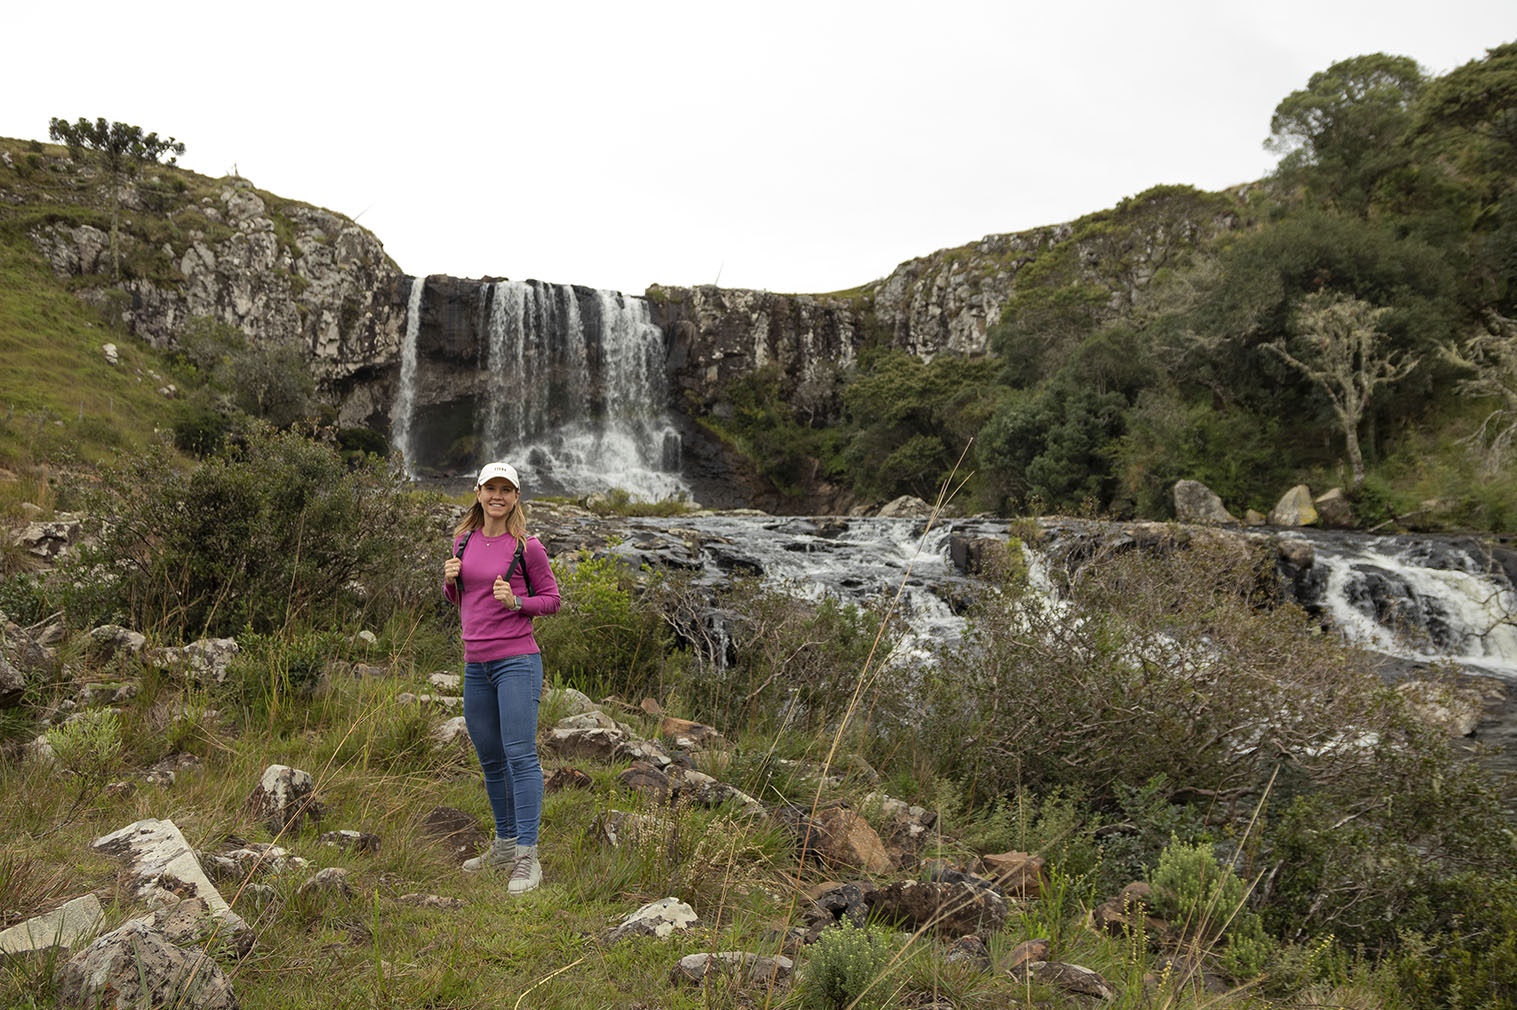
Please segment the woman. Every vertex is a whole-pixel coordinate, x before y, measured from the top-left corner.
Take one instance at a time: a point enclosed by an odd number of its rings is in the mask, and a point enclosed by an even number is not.
[[[464,712],[467,728],[479,758],[496,826],[495,838],[487,852],[462,864],[467,872],[510,867],[509,894],[520,894],[538,888],[542,875],[537,850],[543,793],[543,779],[535,744],[543,671],[539,648],[533,636],[532,617],[554,613],[560,608],[559,592],[544,548],[537,539],[527,536],[517,471],[509,463],[495,462],[482,467],[476,482],[474,504],[455,530],[453,554],[444,565],[444,591],[448,599],[459,606],[465,651]]]

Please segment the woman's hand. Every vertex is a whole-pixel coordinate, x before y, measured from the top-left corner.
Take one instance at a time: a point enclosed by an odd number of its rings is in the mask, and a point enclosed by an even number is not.
[[[492,587],[494,598],[507,608],[514,610],[519,608],[519,602],[512,592],[509,585],[502,576],[498,576]]]
[[[444,569],[444,574],[445,582],[451,585],[455,584],[461,572],[461,559],[455,557],[451,557],[445,562]]]

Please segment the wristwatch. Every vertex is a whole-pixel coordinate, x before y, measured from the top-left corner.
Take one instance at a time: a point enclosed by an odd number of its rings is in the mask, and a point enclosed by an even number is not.
[[[517,611],[521,610],[522,606],[522,597],[513,595],[513,604],[511,608],[512,610]]]

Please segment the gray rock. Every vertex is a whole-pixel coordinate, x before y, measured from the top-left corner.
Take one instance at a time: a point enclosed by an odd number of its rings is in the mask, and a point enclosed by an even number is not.
[[[913,928],[929,927],[942,935],[959,936],[972,933],[982,935],[994,934],[1006,920],[1008,913],[1007,902],[993,891],[958,881],[928,882],[907,880],[892,883],[871,893],[867,900],[874,914],[883,919],[905,922]]]
[[[671,971],[671,980],[677,983],[703,985],[711,975],[721,975],[737,978],[741,985],[766,985],[771,982],[780,983],[788,981],[793,973],[794,961],[782,955],[771,956],[748,952],[730,952],[723,952],[690,954],[682,958]]]
[[[324,894],[340,897],[351,898],[355,892],[349,880],[349,870],[339,867],[328,867],[319,871],[301,885],[298,892],[303,895]]]
[[[543,706],[555,706],[573,716],[595,711],[599,708],[588,696],[573,688],[549,689],[543,696]]]
[[[1286,492],[1269,514],[1268,519],[1269,525],[1292,527],[1315,525],[1318,521],[1318,514],[1314,506],[1309,488],[1305,485],[1298,485]]]
[[[1173,497],[1177,520],[1184,523],[1229,524],[1236,523],[1237,519],[1229,513],[1218,496],[1201,482],[1190,480],[1179,480],[1173,487]]]
[[[340,848],[345,850],[364,853],[377,853],[380,848],[380,838],[376,834],[347,829],[325,832],[319,837],[319,841],[326,845]]]
[[[914,496],[904,495],[893,500],[880,508],[876,516],[882,518],[926,518],[932,515],[932,506],[923,500]]]
[[[698,917],[691,906],[674,897],[667,897],[643,906],[629,916],[609,933],[607,942],[612,943],[635,936],[667,937],[678,931],[683,932],[698,924]]]
[[[147,651],[147,659],[174,672],[187,675],[203,682],[224,683],[228,666],[240,650],[233,638],[205,638],[181,647],[165,647]]]
[[[266,768],[259,783],[248,797],[245,808],[249,816],[264,823],[272,833],[279,834],[286,831],[296,831],[306,822],[319,820],[325,813],[325,806],[315,798],[314,782],[308,772],[275,763]]]
[[[418,694],[404,692],[396,696],[397,703],[405,705],[412,704],[441,709],[448,711],[457,711],[461,709],[463,700],[461,696]]]
[[[1324,528],[1343,529],[1352,529],[1356,524],[1355,513],[1342,488],[1333,488],[1314,499],[1313,504]]]
[[[94,941],[69,959],[58,975],[60,1004],[94,1010],[135,1010],[139,1007],[179,1007],[188,1010],[236,1010],[237,1004],[225,973],[214,961],[197,951],[187,951],[173,944],[160,932],[140,920],[133,920]]]
[[[101,347],[106,363],[112,367],[119,365],[119,354],[117,346],[113,343],[105,343]]]
[[[0,956],[29,953],[57,947],[67,950],[96,933],[103,919],[103,910],[98,898],[93,894],[87,894],[67,902],[56,910],[31,918],[0,933]]]
[[[137,896],[152,900],[161,890],[183,897],[197,897],[203,902],[208,915],[222,923],[222,934],[233,945],[251,944],[252,931],[248,923],[233,911],[207,877],[195,855],[176,825],[170,820],[145,819],[96,839],[91,846],[101,853],[127,856],[127,872],[135,882]]]
[[[24,696],[27,681],[22,673],[4,654],[0,652],[0,707],[9,707],[20,703]]]
[[[1117,994],[1115,988],[1097,972],[1084,966],[1070,963],[1044,961],[1031,963],[1026,967],[1035,980],[1044,985],[1076,995],[1108,1000],[1114,999]]]
[[[52,521],[34,522],[11,533],[11,543],[37,557],[49,560],[58,560],[67,556],[72,546],[80,536],[82,525],[76,518],[57,516]]]
[[[467,749],[473,746],[468,734],[465,716],[456,716],[439,725],[433,732],[433,739],[437,747],[444,747],[460,745]]]
[[[410,893],[399,896],[396,900],[403,904],[426,909],[449,910],[456,910],[465,907],[465,902],[461,899],[422,893]]]
[[[456,692],[460,690],[462,685],[462,679],[460,675],[444,672],[434,672],[428,677],[429,684],[434,687],[447,692]]]

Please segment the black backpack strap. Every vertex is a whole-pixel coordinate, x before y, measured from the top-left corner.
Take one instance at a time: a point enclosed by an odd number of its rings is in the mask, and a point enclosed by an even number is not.
[[[516,549],[511,564],[503,577],[508,584],[519,566],[527,588],[527,595],[530,597],[535,595],[530,576],[524,562],[523,547],[524,540],[517,540]]]
[[[461,559],[468,542],[472,535],[473,529],[465,531],[455,551],[454,557]],[[456,580],[456,584],[460,591],[462,590],[462,578],[460,573]]]

